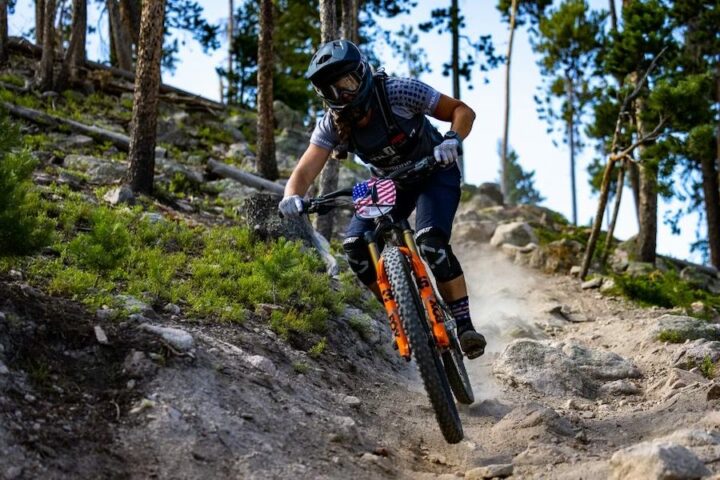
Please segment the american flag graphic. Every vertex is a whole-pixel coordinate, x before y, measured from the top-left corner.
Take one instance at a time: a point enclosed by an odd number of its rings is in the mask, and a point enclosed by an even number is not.
[[[356,184],[353,188],[352,196],[356,211],[359,216],[373,218],[388,213],[392,208],[396,201],[396,192],[395,183],[390,179],[382,179],[372,178],[366,181]],[[371,192],[374,185],[377,191],[377,202],[373,202]]]

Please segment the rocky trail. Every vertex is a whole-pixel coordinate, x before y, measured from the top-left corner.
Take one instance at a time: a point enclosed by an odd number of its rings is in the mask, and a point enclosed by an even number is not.
[[[350,311],[334,322],[329,351],[317,360],[277,340],[263,323],[234,326],[185,324],[176,317],[146,312],[118,325],[100,324],[109,340],[101,344],[92,329],[99,322],[68,302],[52,299],[17,280],[4,279],[1,331],[11,342],[5,345],[0,402],[0,471],[4,478],[289,478],[563,478],[704,478],[720,470],[719,387],[690,368],[686,360],[700,349],[718,349],[702,343],[664,344],[654,340],[658,321],[689,322],[688,317],[663,317],[667,311],[639,308],[591,289],[582,290],[576,278],[546,275],[515,264],[489,245],[470,243],[458,249],[472,287],[472,314],[491,342],[488,354],[469,364],[477,402],[460,410],[466,438],[455,446],[443,441],[413,365],[397,360],[381,318],[372,320],[373,329],[362,338],[346,324],[361,311]],[[177,327],[175,331],[137,327],[144,321]],[[22,354],[32,355],[33,365],[23,364]]]

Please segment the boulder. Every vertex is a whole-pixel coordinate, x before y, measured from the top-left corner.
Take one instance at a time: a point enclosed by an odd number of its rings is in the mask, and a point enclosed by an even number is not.
[[[462,242],[476,242],[485,243],[489,242],[497,226],[495,222],[487,220],[481,221],[467,221],[458,223],[454,226],[452,235],[454,240]]]
[[[475,480],[497,478],[503,478],[511,476],[513,473],[513,464],[494,464],[481,467],[474,468],[465,472],[464,476],[465,480]]]
[[[157,169],[166,175],[171,178],[177,174],[179,174],[192,184],[197,185],[201,184],[203,181],[203,174],[177,162],[166,158],[156,158],[155,164]]]
[[[157,335],[159,336],[173,348],[182,352],[192,349],[194,345],[194,341],[192,335],[185,331],[180,329],[169,327],[163,327],[144,323],[139,326],[140,329]]]
[[[653,339],[657,339],[661,332],[677,332],[678,336],[692,340],[704,338],[711,340],[720,340],[720,324],[710,323],[692,317],[666,314],[658,318],[656,324],[650,329],[649,334]]]
[[[600,389],[604,383],[627,378],[636,378],[642,375],[634,364],[612,352],[592,350],[582,345],[570,342],[565,343],[533,340],[529,339],[521,339],[511,342],[493,364],[493,373],[499,378],[512,384],[522,384],[542,393],[559,396],[576,395],[587,398],[594,398],[601,394],[611,394],[613,386]]]
[[[282,236],[290,240],[300,239],[309,242],[308,230],[303,225],[305,218],[287,219],[280,218],[278,211],[278,204],[281,199],[281,195],[264,192],[258,192],[250,195],[243,200],[239,208],[241,214],[248,228],[252,229],[260,238],[277,238]]]
[[[277,129],[287,129],[291,128],[300,129],[304,128],[303,114],[290,108],[289,106],[278,100],[273,101],[273,110],[275,123]]]
[[[103,197],[103,200],[113,205],[117,205],[123,203],[131,204],[131,205],[135,203],[135,198],[134,194],[131,189],[128,185],[120,185],[122,186],[115,187],[107,191]]]
[[[701,338],[687,344],[682,345],[673,358],[673,367],[690,370],[689,369],[702,365],[707,357],[713,363],[720,361],[720,341],[711,341]]]
[[[709,290],[711,285],[716,279],[716,277],[705,271],[689,266],[682,269],[680,273],[680,278],[695,287],[704,290]]]
[[[538,243],[538,239],[533,230],[527,223],[521,222],[514,222],[510,223],[498,225],[490,241],[492,246],[497,247],[507,243],[518,246],[524,246],[530,243]]]
[[[520,430],[532,429],[542,432],[569,437],[574,436],[574,431],[570,422],[559,414],[554,410],[534,402],[519,406],[506,415],[496,424],[491,428],[497,432],[509,432],[516,433]]]
[[[491,182],[486,182],[479,185],[478,190],[478,194],[490,200],[493,204],[487,206],[500,206],[504,205],[504,198],[500,184]]]
[[[612,478],[616,480],[633,480],[637,479],[654,480],[698,479],[711,473],[699,459],[688,449],[674,442],[643,442],[616,452],[610,459],[610,463],[612,470]]]
[[[543,247],[543,255],[544,259],[541,268],[548,273],[568,273],[570,269],[581,261],[584,250],[583,245],[577,241],[568,239],[561,239],[549,243]]]
[[[632,261],[630,261],[626,269],[625,273],[633,277],[642,276],[647,275],[656,270],[656,266],[651,263]]]
[[[66,156],[62,164],[66,168],[87,173],[89,183],[100,184],[106,184],[120,181],[125,175],[127,171],[127,164],[123,162],[116,162],[98,158],[87,155],[78,155],[72,154]]]

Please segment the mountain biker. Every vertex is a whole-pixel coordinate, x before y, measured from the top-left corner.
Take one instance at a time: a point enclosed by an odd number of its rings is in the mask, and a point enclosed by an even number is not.
[[[306,76],[329,109],[318,122],[310,139],[310,144],[288,180],[279,209],[285,216],[300,216],[303,212],[302,198],[322,169],[333,149],[354,152],[362,160],[385,174],[433,154],[442,167],[431,176],[408,185],[398,184],[396,212],[406,218],[416,207],[416,241],[418,249],[434,274],[440,292],[455,318],[461,347],[469,359],[483,355],[486,342],[484,336],[475,331],[470,315],[466,285],[462,269],[449,244],[453,219],[459,203],[461,174],[457,163],[461,142],[470,132],[475,116],[473,110],[461,101],[441,94],[429,86],[415,79],[389,77],[383,72],[374,72],[355,44],[345,40],[337,40],[322,44],[312,58]],[[363,233],[374,228],[374,221],[354,216],[347,230],[343,244],[350,266],[362,282],[381,298]],[[451,122],[451,129],[443,136],[427,121],[426,114],[442,121]]]

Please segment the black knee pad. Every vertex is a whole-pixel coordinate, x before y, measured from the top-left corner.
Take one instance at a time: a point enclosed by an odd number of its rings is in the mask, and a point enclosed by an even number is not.
[[[464,274],[462,269],[448,242],[448,239],[442,230],[434,227],[429,227],[419,231],[416,236],[416,242],[420,253],[429,266],[437,281],[444,282],[452,280]]]
[[[377,279],[376,271],[370,256],[367,243],[361,237],[348,237],[343,242],[343,248],[346,254],[350,267],[358,277],[360,281],[366,285],[374,283]]]

